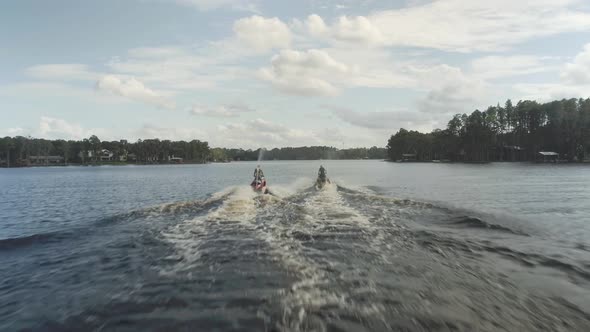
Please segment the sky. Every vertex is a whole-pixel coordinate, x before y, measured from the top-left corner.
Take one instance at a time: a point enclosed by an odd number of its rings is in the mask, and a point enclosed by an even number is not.
[[[29,136],[52,139],[80,139],[95,134],[102,140],[139,139],[206,140],[212,147],[267,148],[286,146],[327,145],[339,148],[385,146],[389,136],[401,128],[425,131],[444,127],[453,115],[504,103],[506,99],[545,101],[564,98],[590,98],[590,2],[586,0],[485,1],[475,0],[284,0],[63,0],[43,1],[21,0],[0,2],[0,136]]]

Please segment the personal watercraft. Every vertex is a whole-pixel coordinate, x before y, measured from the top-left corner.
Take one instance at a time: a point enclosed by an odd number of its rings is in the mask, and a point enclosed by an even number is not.
[[[327,178],[327,173],[324,167],[322,166],[321,166],[318,173],[318,177],[315,185],[317,189],[321,189],[326,186],[326,185],[331,183],[328,177]]]
[[[265,178],[260,178],[262,179],[257,179],[252,182],[251,185],[252,189],[256,192],[263,194],[268,194],[269,192],[269,190],[268,190]]]

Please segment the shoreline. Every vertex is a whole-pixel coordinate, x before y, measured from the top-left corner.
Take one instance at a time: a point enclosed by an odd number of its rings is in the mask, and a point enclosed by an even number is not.
[[[540,165],[552,165],[556,164],[563,165],[590,165],[590,160],[573,162],[571,161],[544,162],[532,161],[484,161],[478,162],[438,160],[424,161],[407,161],[383,159],[304,159],[286,159],[284,160],[264,160],[260,161],[252,160],[228,161],[224,162],[194,162],[172,163],[123,163],[119,162],[115,163],[93,163],[89,164],[71,163],[63,164],[41,165],[33,165],[10,167],[0,167],[0,169],[9,169],[55,167],[90,167],[113,166],[121,167],[126,166],[149,166],[182,165],[195,165],[218,164],[240,163],[249,162],[258,162],[311,161],[374,161],[404,164],[495,164],[519,164]]]

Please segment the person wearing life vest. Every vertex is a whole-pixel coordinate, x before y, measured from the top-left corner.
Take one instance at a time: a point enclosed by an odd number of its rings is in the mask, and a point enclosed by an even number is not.
[[[327,178],[326,172],[325,168],[321,165],[318,172],[318,181],[325,182],[326,182]]]
[[[261,168],[260,169],[260,165],[257,165],[257,166],[254,171],[254,181],[258,181],[263,179],[261,178],[264,178],[264,174]]]

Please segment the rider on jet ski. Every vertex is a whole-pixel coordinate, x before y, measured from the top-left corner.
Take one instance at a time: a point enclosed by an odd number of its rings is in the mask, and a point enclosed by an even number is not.
[[[260,165],[257,165],[257,166],[254,171],[254,177],[255,181],[258,180],[262,180],[260,179],[264,178],[264,174],[261,168],[260,169]]]
[[[322,188],[325,184],[330,183],[330,181],[327,177],[327,173],[325,168],[321,165],[318,172],[318,179],[317,177],[316,185],[320,188]]]
[[[266,182],[263,171],[261,170],[260,165],[257,165],[257,167],[254,171],[254,179],[252,183],[251,184],[252,188],[256,191],[262,191],[262,192],[267,194],[268,190],[266,187]]]

